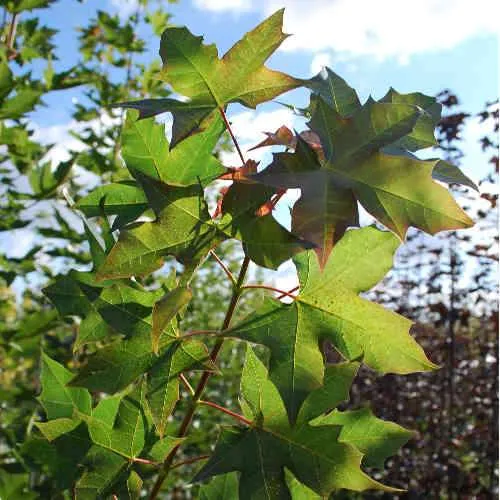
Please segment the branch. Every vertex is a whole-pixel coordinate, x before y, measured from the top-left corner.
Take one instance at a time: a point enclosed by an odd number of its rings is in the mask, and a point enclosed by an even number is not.
[[[185,437],[191,425],[197,405],[198,404],[212,374],[211,371],[205,370],[202,374],[193,396],[192,404],[185,415],[178,432],[178,438]],[[248,270],[250,259],[245,257],[242,264],[235,288],[222,325],[221,330],[226,330],[229,326],[236,308]],[[156,499],[166,478],[172,466],[173,461],[180,447],[180,443],[172,449],[172,450],[166,458],[156,481],[151,492],[150,500]],[[215,362],[224,343],[224,339],[218,339],[211,352],[210,357],[211,361]]]
[[[14,42],[15,40],[19,14],[18,13],[14,13],[11,20],[8,33],[6,42],[7,50],[9,54],[9,59],[13,53],[15,57]]]
[[[199,403],[203,405],[211,407],[216,409],[223,413],[224,413],[241,422],[245,424],[245,425],[252,426],[253,422],[247,419],[243,416],[232,411],[215,403],[208,401],[200,400]]]

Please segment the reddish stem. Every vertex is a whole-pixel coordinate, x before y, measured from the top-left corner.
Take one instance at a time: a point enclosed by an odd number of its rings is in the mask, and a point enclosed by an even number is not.
[[[272,291],[281,294],[280,298],[286,296],[287,296],[294,299],[296,298],[292,293],[295,289],[289,292],[270,286],[266,285],[245,285],[242,289],[263,289]]]
[[[203,335],[216,335],[220,333],[219,331],[215,330],[194,330],[196,331],[192,331],[184,333],[181,337],[181,339],[182,339],[194,336]]]
[[[157,466],[161,464],[159,462],[155,462],[147,459],[139,458],[133,458],[133,462],[142,463],[150,465],[155,465]]]
[[[300,286],[297,286],[287,292],[284,293],[278,297],[278,300],[285,297],[285,296],[289,296],[289,294],[290,294],[298,290],[299,290]]]
[[[245,166],[245,160],[235,136],[231,128],[231,127],[224,110],[222,107],[218,107],[219,111],[222,117],[226,127],[230,135],[242,162],[242,165]]]
[[[210,250],[210,254],[216,261],[234,285],[236,282],[236,280],[233,275],[229,269],[225,264],[217,255],[213,250]]]
[[[253,425],[252,421],[251,421],[247,419],[243,416],[232,411],[215,403],[208,401],[200,400],[199,403],[203,405],[211,407],[218,410],[219,411],[226,414],[239,421],[245,424],[246,425],[251,426]]]

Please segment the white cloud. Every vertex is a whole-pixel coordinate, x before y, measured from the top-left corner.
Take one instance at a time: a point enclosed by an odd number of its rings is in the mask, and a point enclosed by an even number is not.
[[[50,160],[54,164],[70,159],[69,151],[80,151],[84,149],[85,145],[80,141],[71,135],[69,131],[82,130],[82,124],[73,120],[66,123],[43,127],[37,126],[34,129],[33,139],[46,145],[51,144],[55,144],[47,154],[44,160]]]
[[[330,53],[325,52],[321,52],[314,55],[312,60],[310,68],[311,74],[315,75],[321,71],[323,67],[332,65],[332,58]]]
[[[138,9],[139,4],[138,0],[110,0],[111,6],[115,8],[118,14],[121,18],[125,18],[135,13]]]
[[[95,119],[88,122],[80,122],[73,120],[65,123],[48,126],[40,126],[36,124],[33,128],[33,140],[38,141],[45,145],[54,144],[43,160],[50,161],[54,164],[58,164],[59,162],[68,160],[70,157],[70,151],[81,151],[86,148],[85,144],[80,141],[71,134],[71,132],[81,132],[86,128],[90,128],[99,134],[103,130],[110,126],[119,123],[120,118],[111,116],[106,113],[102,113],[100,119]]]
[[[305,50],[315,52],[331,50],[347,57],[364,55],[380,58],[396,57],[400,62],[406,62],[412,55],[449,49],[472,37],[497,33],[500,14],[500,2],[496,0],[454,0],[447,2],[443,0],[421,0],[417,3],[401,0],[380,0],[376,2],[367,0],[286,0],[195,0],[195,6],[210,10],[228,10],[239,12],[251,9],[265,16],[285,6],[285,32],[294,34],[283,43],[283,49],[287,51]]]

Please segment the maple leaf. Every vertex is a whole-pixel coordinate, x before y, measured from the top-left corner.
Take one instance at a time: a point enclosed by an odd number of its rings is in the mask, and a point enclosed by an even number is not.
[[[342,236],[347,228],[359,225],[357,202],[352,192],[340,185],[336,184],[327,170],[322,167],[319,157],[302,137],[298,137],[294,153],[278,153],[273,155],[273,161],[270,166],[263,171],[249,178],[277,188],[301,188],[301,197],[295,204],[292,211],[292,232],[313,243],[321,266],[324,266],[334,245]]]
[[[261,308],[224,334],[228,336],[266,345],[271,350],[270,377],[280,391],[292,421],[296,418],[300,406],[309,393],[323,384],[324,364],[320,346],[322,341],[327,340],[348,360],[362,359],[371,368],[383,373],[407,373],[430,370],[437,367],[427,359],[423,350],[409,334],[411,321],[357,295],[373,287],[391,267],[398,240],[392,233],[371,227],[348,231],[335,247],[322,272],[314,252],[310,251],[297,255],[294,259],[300,282],[300,293],[292,304],[284,304],[279,301],[268,299]]]
[[[201,186],[197,185],[186,187],[173,187],[145,176],[139,176],[149,202],[156,215],[156,219],[151,222],[141,222],[126,228],[121,231],[117,242],[98,271],[98,276],[105,279],[142,275],[150,273],[163,265],[165,256],[172,255],[183,262],[200,261],[217,242],[218,231],[209,214]]]
[[[348,117],[358,110],[362,106],[355,90],[347,84],[345,80],[335,73],[328,67],[324,67],[317,75],[303,83],[309,88],[317,95],[318,95],[333,109],[342,117]],[[311,112],[310,108],[306,111]]]
[[[119,334],[129,337],[150,331],[151,323],[151,309],[154,303],[161,297],[160,293],[141,289],[137,284],[130,283],[123,283],[97,282],[94,273],[85,273],[73,271],[67,275],[59,277],[56,281],[44,289],[44,293],[53,303],[61,316],[78,316],[82,318],[75,343],[73,349],[78,349],[86,344],[104,340],[112,334]]]
[[[165,126],[156,122],[153,118],[145,120],[137,120],[137,113],[128,111],[122,132],[121,141],[122,145],[121,152],[126,165],[131,174],[135,177],[140,173],[141,178],[145,176],[162,182],[167,185],[178,186],[187,186],[200,183],[204,186],[227,171],[213,154],[214,148],[225,129],[222,119],[216,115],[207,120],[201,125],[203,131],[188,138],[175,148],[170,150],[169,143],[165,135]]]
[[[139,101],[134,103],[124,103],[128,107],[133,107],[140,110],[142,116],[150,116],[170,110],[174,117],[172,141],[171,147],[200,129],[200,124],[216,109],[225,109],[228,104],[236,102],[252,108],[302,84],[302,80],[294,78],[281,72],[271,70],[264,66],[265,62],[287,37],[282,31],[284,9],[280,9],[248,33],[220,58],[216,46],[203,44],[203,37],[195,36],[185,27],[170,27],[165,30],[161,38],[160,53],[163,63],[162,80],[171,85],[175,92],[191,99],[187,102],[164,99]]]
[[[397,146],[398,140],[411,134],[423,114],[419,107],[404,103],[378,103],[371,100],[348,117],[343,117],[317,94],[311,97],[312,114],[309,126],[319,135],[323,148],[324,159],[312,151],[305,141],[298,140],[295,153],[276,153],[269,167],[251,178],[276,188],[301,188],[303,192],[292,217],[293,231],[316,244],[320,264],[324,265],[332,248],[348,227],[358,224],[357,204],[358,200],[368,212],[403,239],[409,226],[413,226],[432,234],[442,230],[470,227],[472,222],[456,203],[448,191],[433,181],[433,172],[443,180],[441,161],[437,159],[422,161]]]
[[[241,383],[242,407],[246,416],[253,418],[253,424],[249,429],[235,428],[223,428],[212,456],[195,477],[194,481],[204,480],[212,476],[240,471],[239,495],[242,500],[261,498],[291,499],[285,475],[285,468],[292,472],[300,482],[323,497],[327,497],[333,492],[342,488],[360,491],[375,489],[394,492],[398,490],[382,484],[372,479],[360,469],[363,454],[355,447],[339,440],[342,427],[335,425],[310,426],[309,421],[336,406],[347,397],[349,388],[357,368],[357,364],[334,365],[328,370],[325,385],[316,392],[312,392],[304,403],[306,410],[294,425],[290,425],[284,405],[276,388],[268,378],[267,370],[252,349],[248,348]]]

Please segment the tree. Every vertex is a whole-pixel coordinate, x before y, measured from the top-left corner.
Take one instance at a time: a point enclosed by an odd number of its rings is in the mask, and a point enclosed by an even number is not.
[[[361,363],[380,372],[404,374],[436,368],[409,334],[410,321],[360,296],[380,281],[392,265],[393,254],[411,225],[429,233],[469,227],[472,222],[443,187],[432,180],[471,184],[458,168],[440,160],[419,161],[413,153],[435,143],[433,132],[441,111],[435,99],[419,94],[400,94],[392,90],[379,101],[360,102],[355,91],[329,68],[308,81],[270,70],[263,64],[283,40],[281,10],[247,34],[222,58],[185,28],[167,27],[161,38],[162,80],[145,70],[142,79],[133,78],[135,65],[130,55],[143,49],[134,35],[143,4],[122,27],[118,19],[101,12],[81,36],[90,107],[79,106],[75,115],[89,122],[98,116],[97,107],[133,98],[141,100],[121,103],[127,114],[110,112],[110,123],[96,133],[92,122],[78,136],[89,147],[55,169],[44,165],[32,175],[32,160],[19,159],[21,176],[29,171],[34,200],[52,198],[75,164],[99,175],[105,183],[87,193],[70,178],[62,202],[52,213],[60,229],[39,228],[40,235],[73,241],[77,250],[55,247],[51,254],[86,264],[88,268],[55,274],[49,265],[42,270],[54,278],[43,291],[60,314],[38,300],[36,319],[23,317],[7,328],[6,354],[12,357],[20,342],[34,339],[36,351],[43,332],[39,399],[44,416],[24,397],[31,424],[19,419],[18,435],[6,432],[9,460],[23,493],[30,472],[34,490],[46,496],[71,490],[77,498],[137,498],[145,488],[152,499],[180,479],[174,472],[204,460],[194,479],[199,482],[221,475],[200,488],[200,496],[220,495],[220,489],[243,498],[328,495],[340,489],[398,491],[373,479],[360,467],[379,466],[413,435],[408,430],[374,416],[368,409],[340,410]],[[244,158],[225,111],[233,101],[254,107],[300,85],[312,91],[310,105],[302,111],[310,128],[300,134],[276,135],[287,151],[274,154],[272,163],[260,172]],[[299,274],[300,292],[276,289],[272,284],[246,283],[250,262],[272,270],[292,257]],[[237,408],[233,389],[222,394],[216,383],[218,371],[235,368],[226,350],[231,338],[247,345]],[[222,432],[212,454],[197,456],[192,452],[207,449],[206,437],[191,430],[211,410],[238,423]],[[294,207],[290,232],[273,217],[273,209],[287,189],[301,187],[303,196]],[[214,154],[228,132],[243,162],[240,169],[227,169]],[[11,229],[24,222],[16,211],[27,209],[13,180],[5,227]],[[236,278],[220,251],[236,240],[241,244],[243,262]],[[126,85],[111,83],[112,75],[93,72],[92,61],[104,61],[126,71]],[[205,297],[209,290],[217,303],[229,290],[227,312],[216,327]],[[216,211],[209,212],[205,197],[216,179],[233,181],[220,195]],[[358,226],[358,203],[362,204],[386,230]],[[171,142],[153,116],[168,111],[174,116]],[[328,340],[344,361],[325,364],[320,345]],[[279,296],[258,305],[243,298],[258,289]],[[220,266],[230,285],[217,290],[213,280],[213,262]],[[8,260],[4,276],[8,281],[27,260]],[[13,59],[20,51],[8,34],[6,53]],[[162,88],[166,82],[187,99],[174,99]],[[84,237],[69,218],[79,216]],[[376,434],[376,442],[365,439],[368,431]],[[143,17],[155,26],[158,15]],[[16,11],[8,31],[14,32]]]

